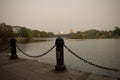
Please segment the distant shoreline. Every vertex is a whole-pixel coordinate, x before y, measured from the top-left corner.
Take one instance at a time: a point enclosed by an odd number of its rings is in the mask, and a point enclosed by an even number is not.
[[[31,38],[33,39],[25,38],[16,38],[17,42],[21,43],[34,42],[47,41],[51,41],[55,39],[51,38]]]

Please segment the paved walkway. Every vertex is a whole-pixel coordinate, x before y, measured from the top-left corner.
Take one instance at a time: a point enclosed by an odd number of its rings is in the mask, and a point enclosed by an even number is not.
[[[77,70],[69,69],[66,71],[61,73],[59,72],[55,72],[54,70],[54,66],[52,65],[47,64],[39,62],[28,60],[20,59],[14,60],[10,60],[8,55],[3,54],[5,55],[2,54],[4,53],[0,53],[0,80],[118,80],[120,79],[116,79],[109,77],[105,77],[100,75],[96,75],[91,73],[78,71]]]

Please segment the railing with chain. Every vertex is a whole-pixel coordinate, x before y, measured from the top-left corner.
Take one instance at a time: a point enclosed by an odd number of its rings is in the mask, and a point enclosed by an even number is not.
[[[79,56],[64,44],[64,40],[60,37],[58,37],[55,42],[55,46],[54,44],[49,50],[42,54],[36,56],[30,55],[24,52],[16,43],[16,39],[11,39],[10,43],[11,41],[11,57],[9,58],[13,59],[17,59],[18,58],[16,52],[16,48],[18,48],[18,50],[19,50],[25,55],[29,57],[35,58],[44,56],[45,55],[49,53],[52,49],[56,47],[56,59],[57,61],[56,60],[57,63],[55,67],[55,70],[58,71],[62,71],[66,70],[66,68],[64,64],[64,47],[69,51],[71,51],[69,52],[73,54],[73,55],[86,63],[88,63],[88,64],[93,66],[96,67],[106,70],[110,71],[114,71],[115,72],[120,71],[120,69],[114,68],[112,68],[101,66],[97,64],[95,64]]]
[[[41,57],[45,55],[50,52],[54,47],[55,49],[55,45],[52,46],[49,50],[42,54],[35,56],[30,55],[26,53],[17,45],[16,46],[18,49],[19,50],[25,55],[29,57],[36,58]]]
[[[95,64],[79,56],[69,48],[65,45],[64,46],[65,48],[73,54],[73,55],[86,63],[88,63],[88,64],[93,66],[96,67],[106,70],[111,71],[116,71],[114,72],[119,71],[120,71],[120,69],[114,68],[110,68],[98,65],[99,64]]]
[[[16,53],[16,51],[17,53],[16,48],[20,51],[25,55],[29,57],[36,58],[41,57],[47,54],[54,48],[55,48],[56,45],[54,45],[48,50],[44,53],[36,56],[30,55],[23,51],[16,43],[16,38],[15,40],[14,38],[10,40],[11,50],[11,54],[10,59],[18,59],[18,57]]]

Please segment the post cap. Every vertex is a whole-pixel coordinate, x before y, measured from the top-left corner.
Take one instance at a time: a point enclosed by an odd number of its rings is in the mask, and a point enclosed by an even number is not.
[[[56,39],[56,40],[55,44],[58,45],[64,45],[64,41],[63,38],[59,37]]]

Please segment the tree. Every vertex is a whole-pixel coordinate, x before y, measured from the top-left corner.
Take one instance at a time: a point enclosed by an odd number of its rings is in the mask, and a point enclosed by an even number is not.
[[[120,28],[116,26],[114,31],[113,32],[113,36],[116,38],[120,38]]]
[[[47,35],[49,37],[54,37],[55,36],[54,33],[50,32],[48,32]]]
[[[7,39],[13,37],[13,32],[14,34],[12,26],[8,25],[7,25],[4,23],[0,23],[0,38],[3,39]]]
[[[44,31],[42,31],[40,32],[41,36],[39,37],[47,37],[47,33]]]
[[[34,37],[39,38],[41,35],[40,31],[38,30],[33,30],[32,32]]]
[[[18,33],[20,34],[20,37],[25,38],[31,39],[33,36],[33,34],[31,30],[24,27],[21,27]]]
[[[13,37],[13,31],[12,26],[8,25],[4,23],[0,23],[0,51],[2,51],[7,47],[8,47],[9,42],[9,38]]]

